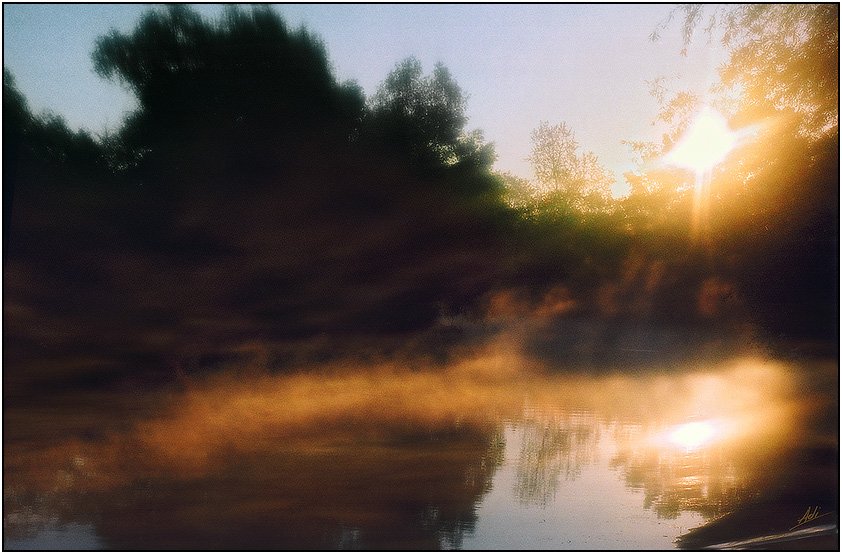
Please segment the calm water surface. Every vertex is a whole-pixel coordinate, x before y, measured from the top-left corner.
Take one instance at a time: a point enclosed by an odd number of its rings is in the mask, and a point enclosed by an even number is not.
[[[625,375],[520,377],[503,362],[483,360],[441,372],[376,371],[209,381],[196,389],[143,400],[131,395],[57,399],[19,411],[7,409],[4,451],[4,547],[8,549],[664,549],[720,544],[807,529],[838,545],[838,409],[836,361],[790,364],[751,359],[678,371]],[[815,520],[798,522],[812,508]]]

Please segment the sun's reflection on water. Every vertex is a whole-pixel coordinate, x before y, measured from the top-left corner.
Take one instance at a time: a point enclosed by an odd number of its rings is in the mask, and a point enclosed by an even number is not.
[[[659,519],[674,519],[685,513],[695,513],[707,520],[723,515],[756,495],[766,474],[764,470],[780,450],[790,446],[794,416],[801,410],[790,374],[779,364],[754,360],[740,360],[716,369],[681,373],[579,378],[561,377],[552,392],[538,392],[520,422],[513,426],[519,451],[514,456],[514,493],[521,503],[550,507],[570,500],[561,490],[579,490],[569,483],[587,473],[596,474],[607,468],[624,483],[627,492],[641,496],[642,507]],[[626,492],[614,491],[613,496],[619,505]],[[591,500],[576,497],[576,506]],[[631,515],[618,513],[618,519]]]
[[[557,412],[549,417],[539,417],[532,409],[530,417],[511,427],[516,437],[512,447],[518,449],[512,456],[515,473],[514,492],[518,501],[525,504],[546,507],[554,504],[560,490],[586,472],[602,472],[603,467],[611,470],[632,493],[643,493],[642,507],[654,513],[656,517],[672,519],[689,510],[708,518],[722,514],[747,495],[751,484],[751,470],[728,445],[732,423],[719,419],[670,424],[659,424],[606,420],[594,413],[578,412],[566,416]],[[590,503],[587,496],[575,499],[578,505]]]
[[[246,524],[263,505],[278,522],[278,535],[254,537],[288,546],[298,545],[286,530],[331,538],[324,547],[361,547],[570,548],[670,548],[676,536],[741,506],[762,490],[779,451],[808,440],[796,422],[808,419],[809,407],[783,365],[743,360],[710,370],[630,375],[540,375],[518,381],[516,372],[487,375],[474,370],[443,373],[362,372],[314,376],[266,376],[257,384],[213,383],[182,396],[156,417],[138,422],[131,432],[111,435],[98,442],[65,439],[54,444],[5,444],[4,529],[25,538],[37,528],[12,517],[28,510],[69,522],[94,523],[108,546],[128,544],[126,537],[142,532],[151,545],[193,545],[181,531],[194,525],[217,531],[220,516],[205,509],[207,493],[225,507],[227,518]],[[145,527],[154,523],[136,517],[151,504],[168,516],[171,526],[155,535]],[[233,526],[224,544],[243,543]],[[117,521],[105,506],[119,506],[125,516]],[[306,514],[285,510],[290,506],[306,507]],[[553,520],[554,532],[538,523]],[[395,504],[412,508],[396,514]]]
[[[669,442],[688,451],[696,450],[718,439],[721,432],[721,423],[711,420],[695,421],[681,424],[671,427],[668,431],[667,437]]]

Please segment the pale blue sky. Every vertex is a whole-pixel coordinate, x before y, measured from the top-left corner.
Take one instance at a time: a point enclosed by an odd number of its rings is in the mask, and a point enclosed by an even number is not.
[[[669,14],[670,4],[557,4],[553,5],[445,4],[284,4],[275,6],[293,28],[304,25],[324,40],[338,79],[355,79],[369,95],[399,60],[414,54],[429,71],[436,62],[444,63],[468,96],[469,128],[483,129],[486,139],[495,143],[498,156],[497,167],[529,178],[530,133],[543,119],[553,123],[565,121],[573,128],[583,150],[593,150],[621,182],[622,172],[632,168],[632,157],[621,140],[656,138],[658,131],[651,124],[658,110],[645,81],[661,76],[670,77],[675,88],[702,90],[713,81],[723,53],[701,38],[693,44],[687,57],[681,57],[678,25],[674,24],[656,44],[647,39],[655,26]],[[96,38],[112,28],[129,32],[149,5],[135,4],[5,4],[4,9],[4,65],[12,71],[22,92],[36,111],[48,109],[63,116],[71,127],[84,127],[94,132],[118,128],[123,113],[131,107],[131,97],[117,86],[95,76],[90,56]],[[215,17],[222,9],[217,5],[194,6],[204,16]]]

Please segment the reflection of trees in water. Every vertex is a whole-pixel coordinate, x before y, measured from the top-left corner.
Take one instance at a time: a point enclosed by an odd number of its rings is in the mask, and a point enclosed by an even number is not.
[[[350,432],[338,442],[308,439],[291,444],[262,445],[256,451],[219,451],[212,468],[204,474],[180,478],[138,455],[108,466],[116,478],[111,483],[100,483],[77,468],[64,489],[55,486],[74,460],[45,459],[37,475],[5,476],[16,483],[4,488],[4,536],[17,540],[34,537],[50,526],[89,522],[106,549],[346,549],[429,550],[460,547],[464,532],[475,528],[477,502],[490,488],[493,475],[502,461],[504,444],[501,432],[461,427],[367,442],[364,433]],[[96,465],[94,458],[109,459],[109,445],[81,444],[84,463]]]
[[[102,476],[89,466],[85,457],[80,455],[76,445],[49,448],[36,452],[6,444],[4,450],[3,527],[4,541],[14,541],[11,545],[4,543],[5,548],[16,548],[14,544],[53,529],[65,529],[70,522],[79,530],[92,528],[99,516],[100,510],[91,500],[93,493],[102,486]],[[71,542],[63,546],[69,549],[86,548]],[[88,537],[90,543],[96,543],[95,537]],[[33,457],[38,460],[37,465],[32,462]],[[22,471],[27,473],[20,479]]]
[[[642,426],[614,422],[605,427],[618,447],[616,453],[609,461],[609,467],[620,470],[627,487],[644,492],[644,508],[653,510],[659,517],[673,519],[685,511],[694,511],[707,518],[720,516],[750,496],[747,477],[726,447],[710,448],[689,451],[646,443]],[[563,480],[576,480],[584,467],[596,462],[603,424],[591,413],[566,413],[544,414],[527,413],[515,429],[521,441],[516,463],[515,497],[522,503],[544,506],[553,501]]]
[[[725,447],[711,447],[692,450],[644,445],[639,437],[634,437],[639,427],[625,428],[617,423],[614,430],[618,446],[617,454],[609,461],[610,466],[621,471],[627,486],[644,492],[644,508],[653,509],[659,517],[671,519],[678,517],[682,511],[694,511],[707,518],[717,517],[730,510],[750,494],[745,477]]]
[[[506,445],[502,430],[495,427],[488,439],[486,451],[479,457],[469,461],[466,468],[462,473],[463,477],[462,490],[469,492],[469,496],[472,500],[470,505],[460,502],[455,507],[448,502],[440,503],[436,508],[432,502],[425,510],[422,520],[422,527],[435,531],[439,539],[439,548],[448,549],[460,549],[465,532],[473,532],[477,520],[476,507],[479,501],[491,489],[494,473],[503,464]],[[455,489],[461,488],[457,484]]]
[[[562,477],[566,480],[577,478],[583,466],[594,461],[596,457],[596,449],[600,436],[598,422],[592,414],[578,413],[543,415],[528,414],[519,426],[521,441],[516,468],[515,494],[519,501],[525,504],[535,504],[544,506],[555,497]]]

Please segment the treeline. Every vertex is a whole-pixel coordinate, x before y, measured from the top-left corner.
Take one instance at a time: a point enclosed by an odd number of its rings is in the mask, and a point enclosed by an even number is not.
[[[634,185],[632,197],[616,203],[606,194],[606,175],[592,156],[576,153],[559,165],[540,152],[555,140],[573,139],[567,128],[545,124],[535,132],[533,162],[551,187],[547,194],[518,196],[511,179],[493,172],[494,147],[467,126],[465,94],[441,64],[426,74],[416,59],[401,61],[369,99],[355,83],[335,80],[322,42],[304,30],[291,30],[269,6],[245,10],[228,6],[219,21],[206,21],[182,4],[148,12],[130,34],[112,32],[98,40],[92,57],[98,74],[132,90],[138,105],[117,130],[97,136],[70,130],[58,116],[34,114],[4,68],[4,276],[6,300],[6,367],[21,373],[47,371],[39,360],[73,357],[80,366],[121,358],[128,373],[162,360],[245,341],[306,340],[319,337],[402,335],[431,328],[445,315],[481,318],[504,290],[537,307],[550,291],[562,290],[573,302],[556,316],[711,324],[714,314],[698,311],[699,289],[713,272],[689,250],[685,225],[686,195],[676,187]],[[827,172],[833,152],[820,145],[826,155],[799,176],[807,194],[782,183],[780,195],[795,194],[792,202],[773,200],[774,210],[790,210],[784,219],[769,210],[756,217],[770,235],[750,238],[737,221],[723,225],[714,257],[730,260],[721,278],[735,283],[761,306],[777,306],[782,298],[814,310],[833,289],[824,263],[834,264],[829,218],[838,214],[838,198],[827,187],[839,174]],[[796,255],[806,274],[779,274],[792,268],[788,255]],[[802,229],[815,230],[810,249],[800,244]],[[741,218],[723,197],[722,217]],[[652,184],[655,176],[629,176]],[[754,184],[742,194],[762,194]]]

